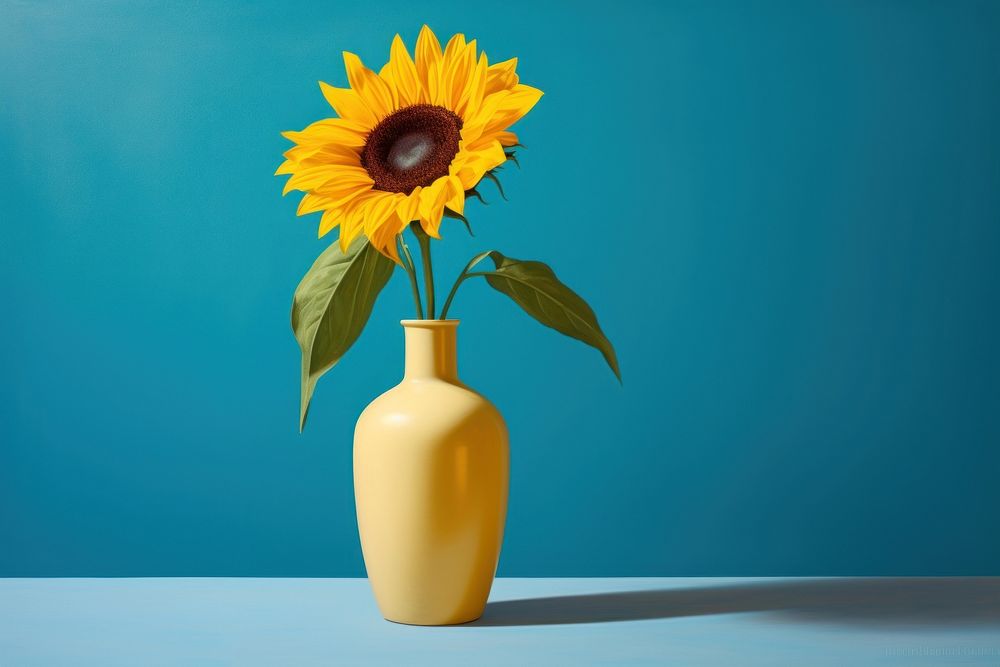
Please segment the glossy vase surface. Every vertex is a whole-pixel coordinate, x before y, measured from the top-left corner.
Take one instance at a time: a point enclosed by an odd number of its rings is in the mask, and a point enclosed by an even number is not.
[[[385,619],[406,624],[437,625],[464,623],[478,618],[484,610],[498,563],[507,505],[509,461],[507,428],[494,405],[458,380],[456,356],[457,320],[405,320],[405,372],[402,382],[374,400],[363,412],[356,426],[354,446],[354,477],[358,524],[367,572],[378,605]]]

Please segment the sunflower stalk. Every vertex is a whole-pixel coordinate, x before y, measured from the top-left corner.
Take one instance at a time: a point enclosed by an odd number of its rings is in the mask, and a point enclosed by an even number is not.
[[[457,292],[464,280],[476,274],[469,273],[477,264],[490,255],[490,250],[476,255],[470,260],[456,279],[444,303],[441,313],[441,319],[446,319],[448,311]]]
[[[401,233],[397,237],[397,243],[399,247],[403,267],[408,276],[415,304],[417,319],[424,319],[423,308],[421,300],[419,286],[416,275],[416,271],[414,263],[408,247]]]
[[[427,319],[435,320],[435,294],[431,253],[430,238],[419,223],[411,223],[411,228],[418,241],[421,250],[425,287],[427,307],[426,312]]]

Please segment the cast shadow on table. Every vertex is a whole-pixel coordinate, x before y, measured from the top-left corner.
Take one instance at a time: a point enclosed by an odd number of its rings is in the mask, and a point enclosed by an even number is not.
[[[483,616],[470,626],[510,626],[572,624],[674,618],[737,613],[762,612],[780,620],[875,627],[916,628],[963,625],[988,625],[1000,627],[1000,578],[852,578],[848,579],[809,579],[652,590],[613,592],[499,601],[489,603]]]

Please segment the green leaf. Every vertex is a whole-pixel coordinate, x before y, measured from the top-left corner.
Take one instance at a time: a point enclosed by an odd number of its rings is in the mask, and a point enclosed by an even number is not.
[[[524,311],[541,323],[571,337],[579,340],[599,350],[621,383],[621,376],[614,348],[599,326],[596,315],[585,301],[557,278],[551,268],[541,262],[519,260],[507,257],[496,251],[490,251],[489,256],[497,268],[493,271],[484,271],[469,275],[484,275],[489,285],[513,299]]]
[[[338,362],[356,340],[369,319],[376,298],[389,279],[395,267],[394,263],[371,246],[367,239],[361,236],[352,243],[345,255],[336,241],[320,255],[305,275],[295,291],[291,314],[291,324],[302,353],[301,384],[300,433],[304,427],[311,399],[318,379]]]

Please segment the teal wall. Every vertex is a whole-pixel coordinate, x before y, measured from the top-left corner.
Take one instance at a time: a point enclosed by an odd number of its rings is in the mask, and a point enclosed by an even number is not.
[[[520,126],[523,169],[504,172],[509,201],[468,207],[476,238],[452,223],[438,249],[439,281],[447,283],[473,251],[485,248],[548,262],[595,307],[620,356],[625,386],[619,387],[597,352],[540,327],[484,285],[468,285],[457,301],[463,378],[491,398],[508,418],[512,439],[512,493],[501,575],[1000,574],[1000,318],[1000,4],[991,2],[437,3],[275,3],[237,9],[237,3],[7,3],[0,24],[0,304],[0,575],[361,575],[351,479],[352,424],[368,401],[398,381],[402,358],[400,319],[412,313],[405,277],[393,277],[357,347],[319,385],[307,433],[296,433],[299,355],[287,322],[292,289],[324,244],[272,175],[287,144],[278,134],[329,114],[315,82],[344,83],[341,49],[380,65],[397,30],[411,45],[423,21],[445,37],[458,30],[478,38],[494,61],[519,55],[522,78],[547,94]]]

